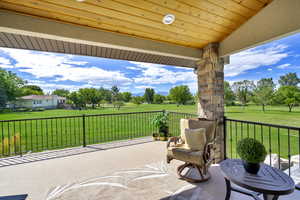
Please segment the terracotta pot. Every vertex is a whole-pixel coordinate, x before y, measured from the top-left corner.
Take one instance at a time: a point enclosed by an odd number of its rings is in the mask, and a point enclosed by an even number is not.
[[[260,163],[249,163],[245,161],[244,160],[243,165],[244,167],[247,172],[253,174],[257,174],[260,168]]]

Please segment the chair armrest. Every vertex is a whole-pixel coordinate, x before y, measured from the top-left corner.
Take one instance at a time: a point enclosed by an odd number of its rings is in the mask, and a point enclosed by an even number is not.
[[[171,146],[171,143],[174,143],[174,146],[178,144],[182,144],[183,142],[182,138],[180,137],[170,137],[167,142],[167,148]]]
[[[212,155],[214,150],[215,142],[210,142],[206,144],[204,148],[204,151],[203,158],[206,163],[211,163],[213,159]]]

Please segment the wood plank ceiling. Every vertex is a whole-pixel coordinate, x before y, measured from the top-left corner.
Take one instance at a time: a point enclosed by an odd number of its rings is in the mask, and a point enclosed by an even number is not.
[[[73,0],[0,0],[0,8],[16,12],[60,21],[124,34],[132,36],[180,45],[190,47],[202,48],[209,43],[221,41],[225,38],[247,20],[273,0],[87,0],[80,2]],[[175,15],[176,19],[174,23],[170,25],[166,25],[162,23],[163,16],[170,13]]]

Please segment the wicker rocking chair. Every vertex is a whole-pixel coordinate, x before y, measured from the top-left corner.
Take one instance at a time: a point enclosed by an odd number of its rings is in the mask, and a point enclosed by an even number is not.
[[[209,180],[210,176],[208,169],[213,162],[213,157],[214,147],[216,135],[217,121],[204,119],[200,118],[194,118],[192,119],[181,119],[180,123],[181,133],[181,137],[171,137],[167,144],[167,162],[170,163],[170,161],[174,159],[179,160],[185,162],[185,163],[181,165],[177,168],[177,172],[180,178],[186,180],[190,182],[203,182]],[[206,140],[205,144],[200,144],[204,141],[195,141],[200,143],[198,145],[204,148],[201,150],[192,150],[186,147],[186,143],[185,134],[186,129],[198,129],[205,128],[205,134]],[[196,169],[199,174],[199,178],[192,178],[187,176],[183,174],[184,168],[191,168],[191,167]]]

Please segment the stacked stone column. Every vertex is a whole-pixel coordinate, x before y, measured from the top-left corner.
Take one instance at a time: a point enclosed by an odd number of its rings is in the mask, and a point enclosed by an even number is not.
[[[203,48],[202,59],[197,62],[197,66],[198,88],[199,96],[198,111],[199,117],[204,118],[215,120],[219,121],[217,129],[216,147],[215,154],[215,162],[221,162],[224,158],[224,140],[225,142],[224,133],[223,121],[224,115],[224,63],[222,58],[219,58],[218,51],[218,43],[212,43]]]

